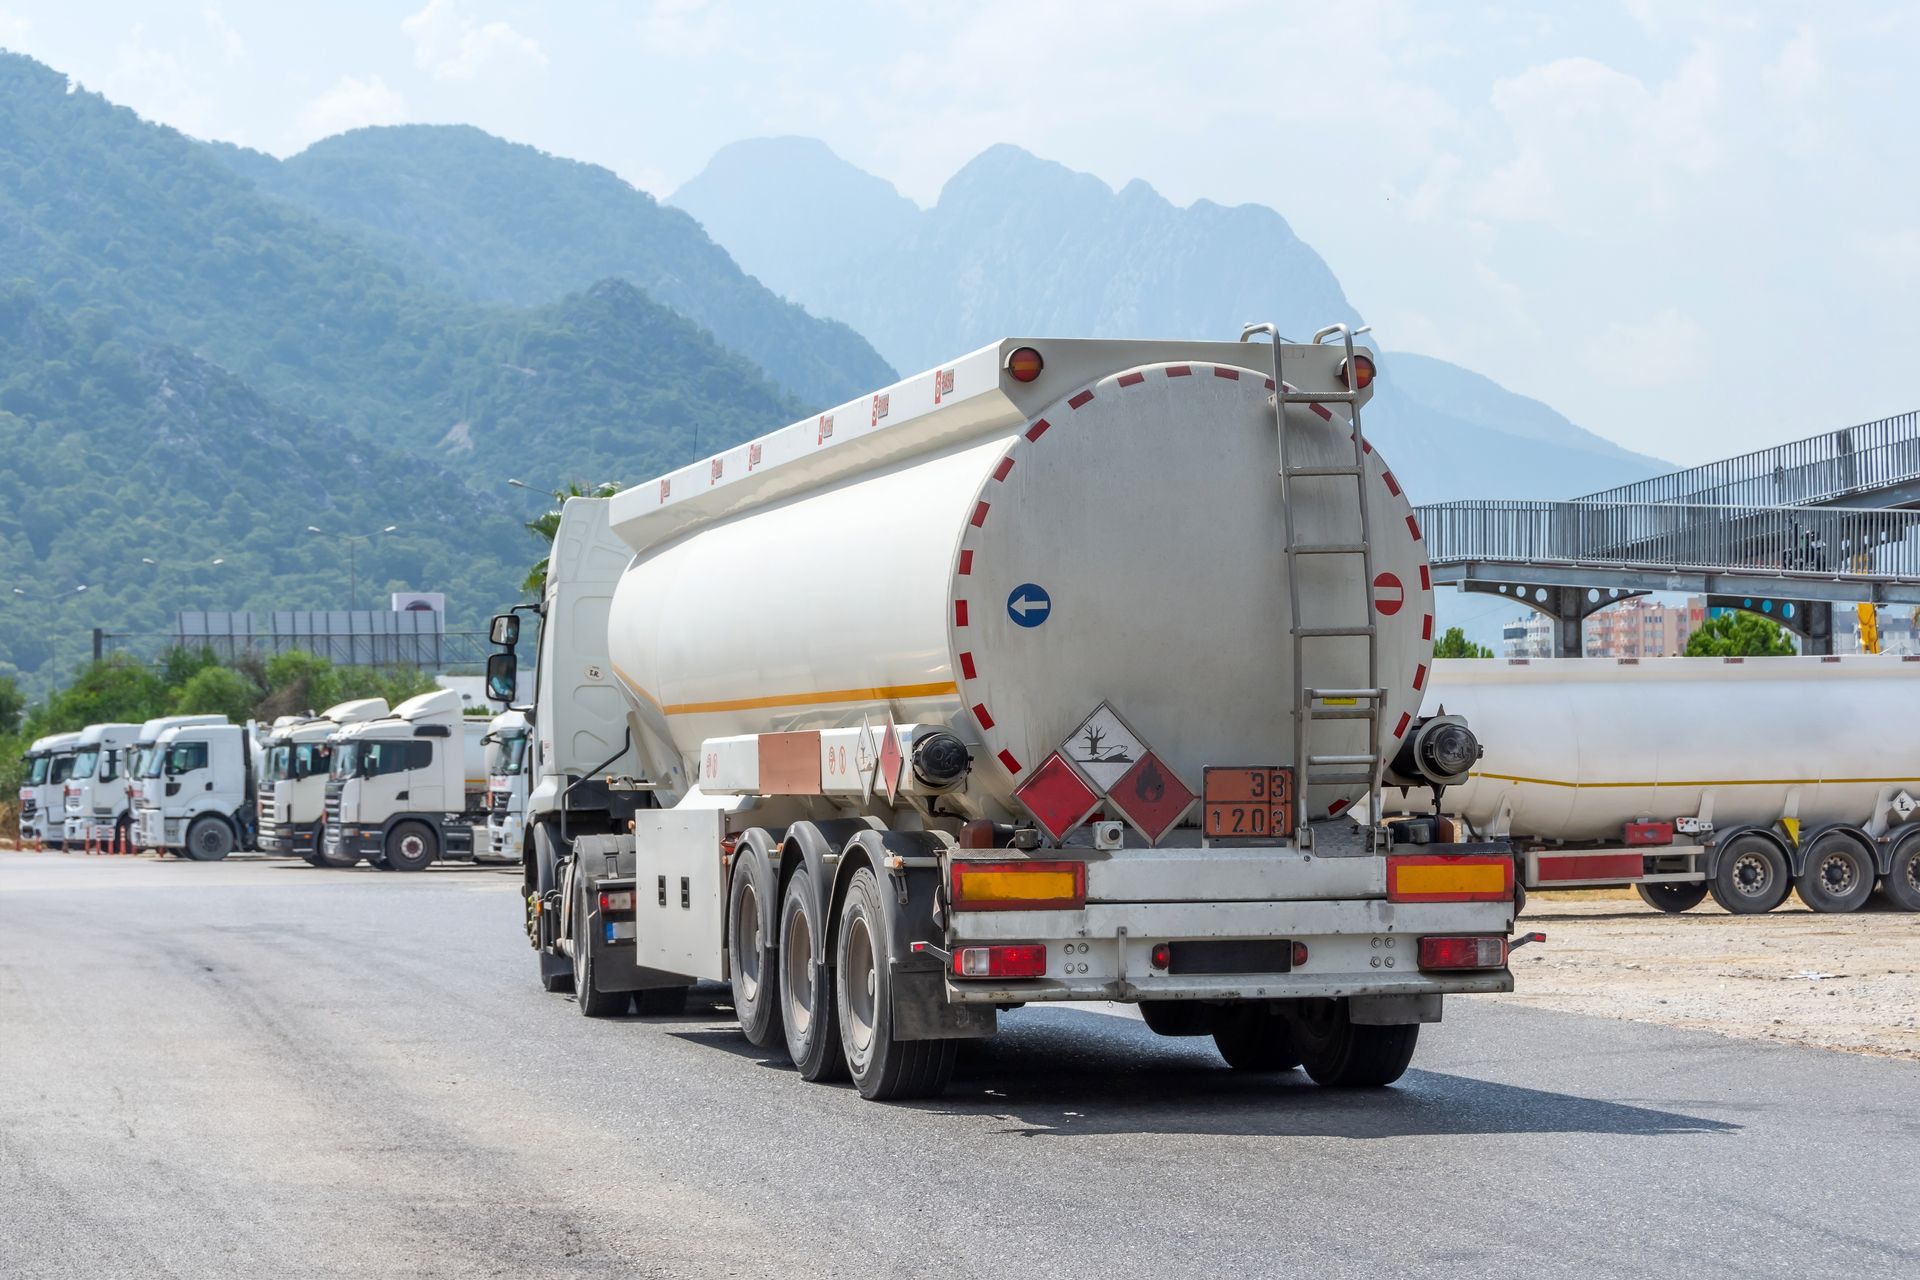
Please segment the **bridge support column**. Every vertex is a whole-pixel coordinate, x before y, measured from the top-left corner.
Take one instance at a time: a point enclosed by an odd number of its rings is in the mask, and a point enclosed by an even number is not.
[[[1776,623],[1799,639],[1802,653],[1810,655],[1831,655],[1833,651],[1833,603],[1829,601],[1807,601],[1754,596],[1710,595],[1707,600],[1709,608],[1750,612]]]
[[[1590,615],[1627,598],[1649,594],[1642,590],[1490,581],[1469,579],[1458,584],[1461,591],[1508,597],[1554,620],[1554,657],[1584,657],[1584,621]]]

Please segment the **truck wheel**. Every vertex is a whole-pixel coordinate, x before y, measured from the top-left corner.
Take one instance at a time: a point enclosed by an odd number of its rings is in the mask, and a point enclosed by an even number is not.
[[[1229,1012],[1198,1001],[1184,1000],[1145,1000],[1137,1006],[1146,1025],[1158,1035],[1169,1037],[1192,1037],[1214,1034],[1219,1016]]]
[[[571,991],[573,984],[573,973],[570,960],[552,949],[555,931],[554,912],[542,910],[536,914],[534,902],[530,900],[526,905],[529,940],[535,945],[542,988],[550,994]],[[561,883],[560,864],[554,838],[548,826],[542,823],[534,828],[530,873],[523,881],[531,897],[542,903]]]
[[[1275,1072],[1291,1070],[1302,1065],[1290,1022],[1269,1007],[1256,1004],[1233,1006],[1219,1010],[1212,1032],[1217,1049],[1230,1068],[1246,1071]]]
[[[1803,902],[1816,913],[1846,913],[1859,909],[1870,895],[1876,879],[1876,870],[1872,855],[1852,839],[1841,833],[1833,833],[1815,842],[1808,855],[1801,874],[1796,881],[1796,888]]]
[[[1906,911],[1920,911],[1920,836],[1910,835],[1895,846],[1889,871],[1882,883],[1887,898],[1897,907]]]
[[[767,861],[756,852],[747,852],[743,843],[729,887],[727,926],[732,995],[735,1011],[745,1038],[757,1048],[785,1048],[778,1006],[777,952],[771,930],[766,927],[767,908],[774,901],[773,876]]]
[[[223,859],[235,849],[234,833],[224,820],[212,815],[202,815],[190,824],[184,843],[184,852],[187,857],[199,861],[214,861]]]
[[[876,875],[870,867],[860,867],[851,878],[840,918],[835,948],[836,996],[841,1045],[849,1075],[864,1098],[879,1101],[934,1097],[943,1092],[951,1078],[957,1054],[957,1042],[949,1039],[902,1041],[893,1036],[889,935]]]
[[[1344,1088],[1371,1088],[1389,1085],[1405,1073],[1417,1043],[1419,1025],[1372,1026],[1352,1024],[1347,1000],[1303,1000],[1291,1018],[1294,1041],[1308,1075],[1321,1086]]]
[[[832,967],[814,965],[813,956],[814,939],[822,934],[813,889],[813,876],[804,863],[793,872],[783,898],[780,917],[778,991],[784,1035],[790,1057],[804,1079],[821,1082],[844,1078],[846,1066],[841,1047]]]
[[[632,993],[636,1013],[648,1016],[676,1016],[685,1013],[690,987],[667,987],[643,990]]]
[[[1636,891],[1645,904],[1661,912],[1673,914],[1682,913],[1697,905],[1707,896],[1708,886],[1705,881],[1695,882],[1668,882],[1640,883],[1635,885]]]
[[[632,992],[604,992],[596,989],[592,964],[592,938],[581,930],[588,917],[588,888],[585,876],[577,877],[574,894],[572,974],[576,1000],[583,1015],[594,1019],[626,1013],[632,1002]]]
[[[437,840],[432,830],[424,824],[416,821],[398,823],[389,831],[384,844],[385,860],[393,870],[412,872],[422,871],[432,864],[438,853]]]
[[[1791,888],[1786,859],[1773,842],[1758,834],[1735,838],[1723,852],[1709,889],[1717,904],[1732,914],[1763,914],[1781,905]]]

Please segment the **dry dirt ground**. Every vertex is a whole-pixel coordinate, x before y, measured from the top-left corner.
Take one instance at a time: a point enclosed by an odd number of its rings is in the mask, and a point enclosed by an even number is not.
[[[1920,915],[1892,910],[1876,896],[1863,910],[1846,916],[1810,913],[1795,897],[1765,916],[1733,917],[1708,901],[1681,915],[1664,915],[1644,906],[1630,889],[1532,894],[1520,928],[1546,933],[1547,943],[1523,947],[1512,956],[1517,991],[1498,998],[1519,1004],[1718,1032],[1722,1034],[1920,1061]]]

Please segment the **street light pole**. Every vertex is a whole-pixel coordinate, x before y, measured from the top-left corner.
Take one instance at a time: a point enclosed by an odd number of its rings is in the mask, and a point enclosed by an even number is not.
[[[309,525],[306,530],[311,534],[337,537],[347,541],[349,548],[350,578],[350,589],[349,610],[352,611],[357,604],[357,543],[362,540],[370,542],[374,537],[394,532],[398,529],[398,525],[389,525],[368,534],[329,534],[319,527]]]

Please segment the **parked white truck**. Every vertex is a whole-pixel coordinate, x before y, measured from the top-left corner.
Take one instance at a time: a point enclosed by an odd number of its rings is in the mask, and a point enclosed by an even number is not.
[[[332,742],[344,726],[383,717],[390,711],[384,698],[350,700],[333,706],[316,716],[280,718],[266,738],[256,808],[258,816],[257,848],[264,853],[298,856],[315,866],[353,864],[330,864],[327,859],[324,836],[326,787],[331,769]]]
[[[132,811],[125,780],[126,757],[143,726],[132,723],[91,724],[81,731],[75,746],[75,757],[70,777],[63,790],[67,845],[115,852],[132,851]]]
[[[64,772],[71,772],[71,747],[78,735],[69,733],[45,736],[35,740],[24,755],[25,780],[19,792],[20,815],[19,821],[22,843],[47,846],[64,832],[64,802],[54,802],[55,787],[64,787],[64,778],[58,783],[53,781],[57,763],[64,752],[69,762]]]
[[[510,709],[492,718],[485,738],[487,785],[487,839],[483,853],[490,861],[519,861],[523,855],[525,836],[525,814],[528,791],[529,726],[524,713]]]
[[[406,700],[384,716],[346,725],[335,736],[331,769],[325,790],[325,858],[331,866],[352,866],[362,858],[383,869],[418,871],[441,859],[470,860],[474,857],[474,827],[485,822],[483,738],[489,722],[464,716],[459,692],[442,688]]]
[[[217,723],[174,724],[164,729],[151,749],[143,753],[139,795],[135,815],[135,835],[139,846],[202,861],[220,860],[236,850],[251,848],[255,829],[254,800],[258,764],[256,738],[251,725],[234,725],[216,717]]]
[[[930,1096],[946,1086],[959,1040],[992,1034],[999,1011],[1034,1001],[1132,1002],[1161,1034],[1209,1035],[1234,1068],[1306,1070],[1324,1085],[1382,1085],[1399,1077],[1446,994],[1511,990],[1512,861],[1504,846],[1435,844],[1439,823],[1378,823],[1380,777],[1440,786],[1463,775],[1478,749],[1464,724],[1417,714],[1431,659],[1433,599],[1420,529],[1399,483],[1358,430],[1373,363],[1334,327],[1307,344],[1009,340],[604,500],[567,500],[552,551],[537,658],[526,927],[548,990],[572,989],[585,1015],[674,1007],[695,979],[727,981],[746,1038],[784,1050],[810,1081],[849,1075],[867,1098]],[[513,697],[519,613],[496,618],[488,694]]]
[[[1683,912],[1709,895],[1730,913],[1771,911],[1794,890],[1816,912],[1847,912],[1861,907],[1879,881],[1892,904],[1920,911],[1920,773],[1901,771],[1915,762],[1887,734],[1861,731],[1864,725],[1901,725],[1920,712],[1920,660],[1891,655],[1743,658],[1451,660],[1436,662],[1428,696],[1432,709],[1465,714],[1490,743],[1468,779],[1445,794],[1444,809],[1486,837],[1512,840],[1525,886],[1549,888],[1633,885],[1649,906]]]
[[[151,848],[157,851],[159,846],[146,844],[141,837],[139,812],[145,791],[146,772],[161,736],[170,728],[189,725],[227,724],[226,716],[214,714],[196,714],[158,717],[142,723],[128,751],[124,777],[124,786],[136,849]]]

